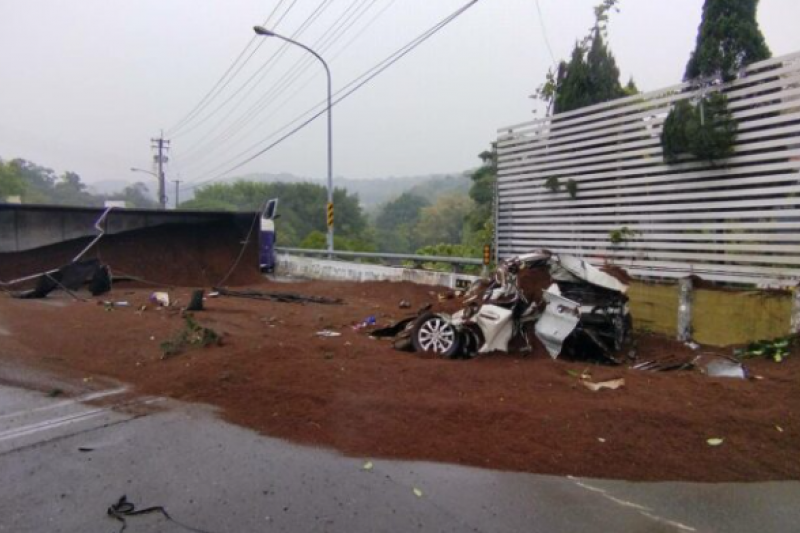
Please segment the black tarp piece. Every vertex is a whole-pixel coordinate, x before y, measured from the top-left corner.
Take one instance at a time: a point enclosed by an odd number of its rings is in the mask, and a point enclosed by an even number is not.
[[[43,274],[37,278],[35,287],[29,290],[13,292],[12,297],[23,299],[33,299],[44,298],[56,289],[63,289],[73,291],[81,289],[84,285],[88,285],[89,292],[94,296],[106,293],[111,289],[111,276],[108,266],[101,264],[98,259],[74,262],[55,271]]]

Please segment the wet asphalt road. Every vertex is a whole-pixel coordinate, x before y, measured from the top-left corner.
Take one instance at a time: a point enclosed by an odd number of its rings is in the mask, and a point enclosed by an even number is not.
[[[10,386],[0,386],[0,532],[115,532],[123,525],[106,514],[107,508],[124,494],[139,507],[164,506],[175,520],[203,532],[379,532],[383,531],[480,532],[763,532],[796,531],[800,522],[800,482],[744,484],[634,483],[507,473],[430,463],[393,461],[371,458],[345,458],[332,452],[294,445],[221,422],[205,408],[134,396],[122,385],[92,383],[93,390],[73,390],[83,402]],[[189,530],[155,513],[128,518],[127,533],[184,532]],[[372,469],[363,467],[371,459]]]

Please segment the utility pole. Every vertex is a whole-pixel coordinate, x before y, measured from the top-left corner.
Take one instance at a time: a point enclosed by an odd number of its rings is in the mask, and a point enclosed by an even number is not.
[[[179,205],[179,193],[180,183],[183,181],[179,179],[175,180],[172,181],[175,183],[175,209],[178,209]]]
[[[170,141],[163,138],[163,129],[159,137],[151,140],[151,146],[155,151],[156,153],[153,157],[156,168],[156,172],[158,180],[158,199],[161,209],[166,209],[166,198],[165,183],[164,164],[168,162],[168,158],[166,153],[169,149]]]

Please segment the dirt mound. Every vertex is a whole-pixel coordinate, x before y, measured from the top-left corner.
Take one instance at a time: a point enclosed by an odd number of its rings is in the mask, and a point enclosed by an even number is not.
[[[0,336],[0,354],[60,372],[109,376],[134,384],[141,392],[218,405],[226,419],[275,437],[336,449],[354,456],[433,460],[498,469],[565,475],[636,480],[740,481],[800,479],[800,352],[796,352],[780,364],[764,360],[748,363],[757,380],[710,378],[692,371],[654,373],[563,359],[553,360],[541,349],[530,355],[491,354],[469,361],[449,361],[395,351],[389,342],[370,339],[364,330],[350,327],[374,315],[380,327],[405,316],[432,300],[437,308],[454,305],[458,299],[437,302],[439,289],[404,283],[339,283],[307,282],[280,286],[286,292],[345,299],[342,305],[303,305],[220,297],[206,300],[206,310],[195,314],[196,322],[222,335],[222,346],[195,348],[163,361],[158,344],[173,337],[186,325],[177,308],[136,310],[147,301],[149,290],[116,288],[101,299],[128,300],[132,306],[108,311],[93,302],[76,302],[62,295],[59,306],[0,297],[0,321],[10,334]],[[701,353],[665,337],[640,335],[634,346],[640,360],[686,359]],[[581,382],[586,373],[594,383],[624,377],[624,388],[591,393]],[[176,289],[170,295],[184,306],[192,290]],[[315,333],[328,329],[342,336],[323,338]],[[708,446],[709,438],[723,438],[722,446]],[[401,299],[410,301],[412,311],[397,307]]]
[[[97,258],[109,265],[113,274],[133,276],[168,286],[210,286],[219,282],[226,274],[239,256],[248,228],[242,228],[233,223],[215,223],[192,225],[163,225],[104,236],[86,255],[84,259]],[[0,279],[4,281],[61,267],[67,264],[91,242],[92,238],[87,237],[63,242],[31,250],[0,254]],[[255,232],[241,257],[241,261],[226,283],[228,285],[242,285],[256,283],[261,280],[258,265],[258,241]]]

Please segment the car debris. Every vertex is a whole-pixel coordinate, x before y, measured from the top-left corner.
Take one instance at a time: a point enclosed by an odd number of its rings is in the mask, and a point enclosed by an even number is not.
[[[551,357],[556,358],[565,350],[574,355],[592,354],[607,362],[622,363],[624,357],[617,355],[625,344],[632,327],[632,320],[628,309],[627,284],[578,257],[554,254],[547,250],[538,251],[510,258],[501,263],[490,280],[479,280],[465,293],[464,308],[453,314],[424,311],[389,328],[372,332],[373,336],[408,335],[414,350],[434,353],[444,358],[473,357],[495,351],[508,352],[510,344],[518,342],[524,344],[523,350],[531,350],[531,332],[543,343]],[[544,288],[530,290],[526,285],[530,280]],[[394,334],[402,323],[404,329]],[[408,343],[400,342],[406,348]]]
[[[165,292],[154,292],[150,295],[149,300],[153,303],[163,307],[169,307],[171,303],[169,293]]]
[[[331,298],[315,296],[306,296],[292,293],[274,292],[264,292],[251,289],[235,290],[220,288],[214,288],[214,292],[218,293],[221,296],[245,298],[255,299],[285,303],[311,303],[329,305],[338,305],[343,303],[343,300],[339,298]]]
[[[650,360],[640,362],[631,366],[632,369],[636,370],[656,372],[663,372],[683,370],[690,370],[694,368],[697,357],[685,358],[679,358],[673,357],[668,359],[658,360]]]
[[[734,358],[716,354],[703,354],[697,358],[696,366],[705,374],[710,377],[717,377],[746,379],[749,377],[749,373],[745,365]]]
[[[582,380],[581,383],[588,389],[593,392],[597,392],[603,389],[615,390],[625,386],[625,378],[620,378],[618,379],[610,380],[602,382],[597,382],[597,383],[585,380]]]

